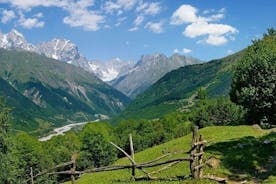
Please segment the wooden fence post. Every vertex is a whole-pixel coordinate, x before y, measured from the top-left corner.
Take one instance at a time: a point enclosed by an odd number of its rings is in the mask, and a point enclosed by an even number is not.
[[[32,167],[30,167],[30,174],[31,180],[31,184],[34,184],[34,180],[33,171]]]
[[[134,161],[135,160],[134,153],[133,142],[132,138],[132,134],[129,134],[130,149],[131,155],[131,157]],[[132,176],[134,180],[135,178],[135,166],[136,165],[132,164],[133,165],[132,170]]]
[[[199,155],[200,153],[198,160],[199,158],[199,167],[200,165],[198,172],[198,178],[202,178],[203,176],[203,160],[204,148],[204,144],[200,144],[199,147]],[[203,135],[200,135],[199,141],[201,142],[204,141]]]
[[[76,165],[77,153],[74,153],[72,156],[71,161],[72,159],[71,173],[71,183],[73,184],[77,183],[75,181],[75,177]]]
[[[197,178],[196,169],[195,170],[196,164],[196,160],[197,160],[195,156],[197,147],[196,147],[195,143],[197,142],[197,138],[198,126],[194,126],[193,130],[192,141],[190,156],[191,160],[190,161],[190,167],[191,175],[193,178]]]

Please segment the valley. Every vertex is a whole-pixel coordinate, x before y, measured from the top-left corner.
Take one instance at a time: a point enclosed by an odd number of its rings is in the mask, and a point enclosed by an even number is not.
[[[186,2],[163,0],[110,0],[106,1],[84,0],[4,0],[0,2],[0,177],[0,184],[107,184],[118,183],[141,184],[214,184],[218,183],[241,184],[276,184],[276,30],[274,10],[276,6],[274,1],[255,0],[249,3],[244,0],[238,3],[224,0],[215,1],[203,0]]]

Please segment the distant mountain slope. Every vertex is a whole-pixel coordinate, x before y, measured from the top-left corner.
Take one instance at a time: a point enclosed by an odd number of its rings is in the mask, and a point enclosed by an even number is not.
[[[5,34],[0,33],[0,47],[9,50],[23,50],[37,53],[44,56],[74,65],[82,68],[87,71],[94,73],[98,77],[104,81],[110,81],[124,73],[134,66],[134,62],[128,61],[129,62],[122,61],[118,58],[110,60],[106,62],[99,61],[90,61],[85,57],[81,53],[76,45],[71,41],[67,39],[51,39],[53,40],[43,42],[37,45],[32,44],[27,42],[23,34],[14,29],[12,29],[9,33]]]
[[[14,127],[26,130],[35,130],[39,128],[45,128],[68,123],[69,120],[74,121],[83,121],[97,119],[100,113],[109,116],[113,116],[122,110],[129,101],[128,97],[104,83],[92,74],[80,68],[29,52],[21,51],[8,51],[0,48],[0,81],[1,85],[0,90],[0,94],[7,96],[8,104],[14,108],[13,113],[15,117],[14,122]]]
[[[168,112],[175,111],[180,108],[187,103],[182,99],[187,99],[193,95],[201,87],[205,88],[208,96],[212,97],[213,96],[227,95],[229,91],[233,74],[232,67],[237,59],[241,56],[243,52],[242,51],[235,54],[221,59],[210,61],[210,62],[182,67],[178,69],[168,73],[163,77],[155,83],[148,89],[143,93],[137,96],[137,97],[118,117],[114,119],[114,122],[117,122],[121,119],[148,119],[157,118],[163,115]]]
[[[150,86],[158,80],[164,75],[169,72],[183,66],[188,65],[200,63],[200,61],[196,59],[183,56],[176,54],[169,58],[162,54],[157,54],[153,55],[148,55],[142,56],[135,66],[129,71],[123,75],[110,82],[111,85],[128,96],[132,98],[136,97],[139,94],[144,91]]]
[[[163,54],[148,55],[142,56],[140,60],[137,63],[132,61],[123,61],[118,58],[112,59],[106,62],[86,59],[86,57],[82,55],[78,48],[78,46],[68,39],[52,39],[52,40],[43,42],[37,45],[32,44],[27,42],[23,34],[14,29],[9,33],[5,34],[0,33],[0,47],[9,50],[23,50],[37,53],[41,55],[80,67],[89,72],[94,74],[103,81],[107,82],[118,90],[130,97],[133,98],[145,90],[164,75],[169,72],[183,66],[187,65],[200,63],[200,61],[196,59],[176,54],[170,57],[168,57]]]

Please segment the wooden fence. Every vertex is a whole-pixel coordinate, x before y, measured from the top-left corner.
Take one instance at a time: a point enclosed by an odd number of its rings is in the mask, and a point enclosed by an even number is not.
[[[71,175],[71,183],[74,184],[76,183],[76,176],[81,175],[87,173],[91,173],[109,171],[119,170],[126,169],[131,169],[131,175],[134,180],[148,179],[152,180],[154,179],[158,179],[157,177],[153,177],[152,175],[158,173],[167,169],[181,162],[186,161],[190,162],[190,176],[193,178],[203,178],[203,169],[204,165],[203,159],[204,153],[204,146],[206,142],[203,137],[203,135],[199,135],[199,140],[197,140],[198,128],[196,125],[193,129],[191,149],[187,152],[188,151],[180,151],[172,153],[168,153],[161,156],[153,160],[147,162],[141,163],[137,163],[135,160],[135,155],[133,146],[132,135],[129,135],[130,151],[130,155],[125,151],[117,145],[111,141],[110,143],[120,151],[127,157],[130,162],[130,165],[116,165],[90,169],[83,171],[77,171],[76,168],[77,153],[73,154],[70,162],[63,163],[56,166],[50,169],[46,170],[34,175],[31,167],[30,178],[25,182],[28,183],[34,184],[34,180],[38,177],[45,174],[50,175]],[[161,161],[163,159],[174,154],[178,154],[181,153],[190,153],[189,157],[174,158],[169,160]],[[165,164],[165,166],[156,171],[150,172],[146,171],[143,169],[153,167],[160,166]],[[146,177],[136,177],[136,170],[140,170],[144,173]],[[204,178],[215,180],[220,182],[226,180],[220,178],[204,176]],[[64,171],[54,171],[57,169],[66,166],[71,166],[70,170]]]

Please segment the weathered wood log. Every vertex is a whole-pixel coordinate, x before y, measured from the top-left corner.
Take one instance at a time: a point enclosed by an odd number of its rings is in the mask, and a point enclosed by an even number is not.
[[[207,141],[203,141],[205,140],[194,143],[194,146],[203,145],[207,143]]]
[[[49,173],[49,172],[58,168],[67,166],[72,164],[72,161],[68,162],[62,163],[58,165],[57,165],[54,167],[40,172],[33,176],[34,179],[39,176]],[[27,183],[32,179],[30,177],[29,179],[24,182]]]
[[[215,181],[219,183],[227,183],[227,179],[226,178],[222,178],[214,176],[209,175],[207,176],[203,176],[202,178],[211,180]]]
[[[129,159],[132,164],[132,168],[136,169],[134,168],[136,168],[136,163],[134,159],[131,159],[133,158],[129,155],[121,148],[114,143],[112,142],[110,142],[111,144],[119,150]],[[144,168],[138,168],[143,172],[150,178],[151,176],[144,170],[142,169]]]
[[[180,164],[180,161],[177,161],[173,162],[167,165],[156,171],[151,172],[148,174],[152,174],[150,175],[155,174],[156,174],[161,172],[167,169],[168,169],[174,165],[178,164],[179,162]]]
[[[136,165],[136,163],[129,154],[128,154],[121,148],[114,143],[112,142],[109,143],[111,144],[124,154],[130,161],[133,165]]]
[[[181,158],[178,158],[165,161],[157,163],[145,164],[141,164],[136,166],[136,168],[146,168],[153,167],[166,164],[178,161],[189,161],[192,159],[188,158],[184,158],[185,157]]]
[[[135,161],[134,152],[133,142],[132,138],[132,134],[129,134],[130,149],[131,154],[131,158]],[[136,165],[132,164],[133,165],[132,170],[132,176],[134,180],[135,178],[135,166]]]
[[[195,153],[194,156],[197,157],[201,156],[205,153],[203,152],[199,152],[201,153]]]
[[[156,162],[163,159],[164,158],[168,157],[169,156],[173,154],[170,153],[163,155],[153,160],[146,162],[140,164],[142,165],[145,164],[143,165],[148,164],[155,163]]]
[[[77,153],[74,153],[72,156],[71,161],[72,159],[72,166],[70,170],[71,170],[71,183],[73,184],[77,183],[75,181],[75,177],[76,165]]]
[[[192,140],[190,156],[190,169],[191,175],[193,178],[197,178],[195,167],[196,165],[196,157],[194,156],[196,153],[196,148],[195,144],[197,141],[197,137],[198,127],[196,126],[194,126],[192,134]]]
[[[205,164],[201,164],[194,167],[196,168],[193,169],[197,170],[205,166]]]
[[[31,184],[34,184],[34,180],[33,171],[32,167],[30,167],[30,175],[31,179],[30,177],[31,181]]]
[[[199,160],[199,166],[200,166],[203,165],[203,166],[201,167],[199,167],[198,174],[198,178],[202,178],[203,174],[203,168],[204,164],[203,163],[204,147],[204,144],[200,144],[199,151],[200,153],[198,154],[200,154],[198,158]],[[204,141],[203,135],[200,135],[199,141],[202,142]]]
[[[97,168],[90,169],[83,171],[76,171],[73,173],[78,174],[82,174],[91,173],[107,171],[119,170],[124,169],[128,169],[133,167],[133,165],[117,165],[113,166],[109,166]],[[162,165],[167,164],[174,162],[189,161],[190,161],[190,158],[175,158],[177,159],[173,159],[165,161],[158,163],[154,163],[143,165],[140,164],[136,165],[135,163],[135,167],[139,169],[146,168],[148,168]],[[55,174],[59,174],[70,175],[72,174],[71,170],[67,171],[63,171],[48,173],[46,173],[52,175]]]

